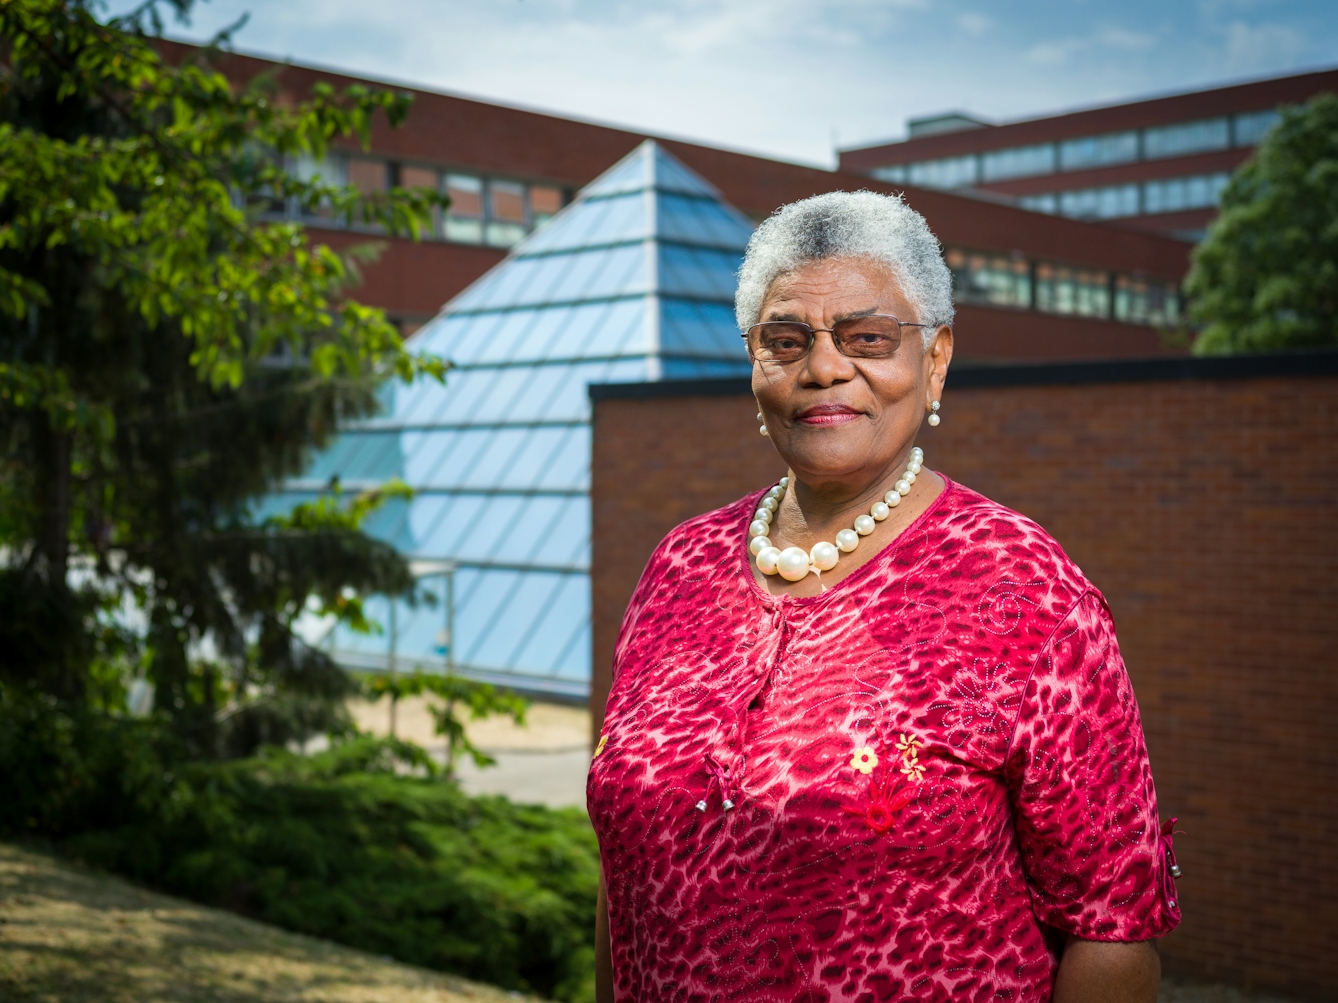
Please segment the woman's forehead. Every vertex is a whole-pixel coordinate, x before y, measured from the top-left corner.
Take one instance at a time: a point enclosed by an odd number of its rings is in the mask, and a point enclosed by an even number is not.
[[[829,258],[805,263],[780,275],[773,281],[763,302],[764,313],[806,311],[852,313],[875,309],[894,310],[907,304],[895,275],[889,267],[884,264],[863,259]]]

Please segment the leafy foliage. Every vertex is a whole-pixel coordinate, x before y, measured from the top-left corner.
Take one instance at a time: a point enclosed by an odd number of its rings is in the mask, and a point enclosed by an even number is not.
[[[524,724],[528,702],[516,694],[498,690],[493,686],[452,675],[437,675],[416,671],[409,674],[390,673],[364,676],[363,681],[364,694],[374,700],[389,696],[391,704],[391,721],[395,720],[395,705],[403,698],[413,696],[429,696],[428,707],[434,719],[436,733],[447,739],[446,775],[453,776],[454,764],[459,754],[464,753],[479,767],[494,765],[496,761],[469,740],[459,713],[466,710],[472,720],[498,715],[510,717],[517,724]]]
[[[424,767],[418,750],[404,743],[359,737],[310,758],[273,751],[255,759],[220,762],[182,762],[174,735],[152,722],[69,712],[49,700],[0,704],[0,835],[53,838],[67,853],[169,891],[363,949],[564,1000],[593,1000],[593,916],[599,857],[588,821],[582,812],[510,805],[502,798],[469,798],[448,782],[396,772]]]
[[[404,560],[358,528],[368,510],[397,496],[394,490],[315,502],[286,517],[262,519],[253,506],[277,481],[300,472],[342,421],[373,413],[383,379],[443,376],[445,362],[408,352],[384,314],[347,296],[353,265],[272,209],[293,204],[384,233],[418,234],[443,198],[424,189],[367,196],[293,170],[295,158],[322,158],[336,138],[367,140],[374,117],[403,121],[409,98],[392,91],[318,86],[304,100],[278,94],[267,79],[237,91],[202,58],[168,65],[145,32],[160,26],[153,0],[125,18],[103,24],[86,0],[6,0],[0,11],[0,344],[0,643],[7,649],[0,680],[78,703],[110,668],[151,678],[159,707],[199,755],[246,755],[260,745],[348,727],[342,704],[354,686],[326,655],[300,642],[293,626],[310,609],[368,631],[360,595],[409,593],[413,584]]]
[[[1338,344],[1338,95],[1324,94],[1301,107],[1285,109],[1278,125],[1266,137],[1251,160],[1237,171],[1223,194],[1221,212],[1203,243],[1196,250],[1186,288],[1192,299],[1191,318],[1204,327],[1193,347],[1198,354],[1224,354]]]

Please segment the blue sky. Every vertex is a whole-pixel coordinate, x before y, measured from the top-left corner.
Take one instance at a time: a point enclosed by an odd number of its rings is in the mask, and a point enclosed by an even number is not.
[[[1072,0],[1065,2],[974,0],[214,0],[199,5],[190,27],[172,26],[173,36],[202,39],[249,10],[251,19],[234,41],[241,50],[728,147],[829,166],[834,143],[847,147],[902,136],[907,117],[961,109],[995,120],[1009,120],[1203,86],[1338,65],[1338,4],[1330,0]]]

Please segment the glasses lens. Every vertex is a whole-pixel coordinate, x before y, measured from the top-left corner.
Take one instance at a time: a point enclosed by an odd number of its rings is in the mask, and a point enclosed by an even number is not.
[[[897,319],[889,316],[876,315],[862,318],[853,318],[837,322],[834,327],[833,337],[839,342],[842,353],[851,357],[871,358],[888,356],[896,351],[900,343],[900,324]]]
[[[764,322],[749,329],[748,336],[749,347],[753,357],[760,360],[784,362],[797,360],[807,352],[813,333],[807,325],[791,322]]]

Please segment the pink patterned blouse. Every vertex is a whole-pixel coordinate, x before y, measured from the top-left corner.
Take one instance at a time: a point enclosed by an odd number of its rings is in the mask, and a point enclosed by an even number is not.
[[[935,503],[877,557],[817,597],[772,597],[754,581],[746,560],[745,532],[760,493],[686,523],[669,534],[652,556],[626,613],[616,652],[613,688],[588,783],[588,806],[600,843],[608,896],[616,996],[619,1001],[1049,1001],[1064,932],[1089,940],[1132,941],[1162,936],[1179,922],[1167,837],[1162,837],[1139,714],[1104,600],[1053,540],[1033,522],[950,481]]]

